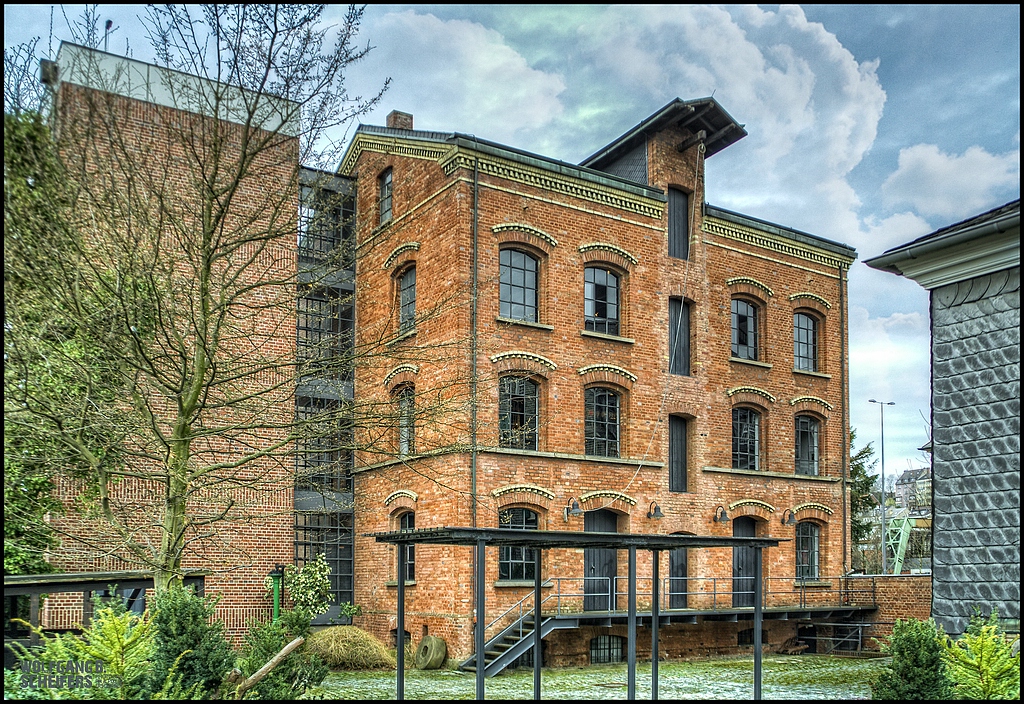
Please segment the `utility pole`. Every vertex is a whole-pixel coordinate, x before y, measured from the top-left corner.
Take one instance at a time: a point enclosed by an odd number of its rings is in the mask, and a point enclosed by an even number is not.
[[[891,406],[895,405],[895,402],[884,402],[873,399],[869,399],[869,403],[874,403],[879,405],[880,415],[880,434],[881,482],[881,540],[882,574],[887,574],[887,531],[885,507],[886,494],[885,479],[884,429],[884,408],[886,405]]]

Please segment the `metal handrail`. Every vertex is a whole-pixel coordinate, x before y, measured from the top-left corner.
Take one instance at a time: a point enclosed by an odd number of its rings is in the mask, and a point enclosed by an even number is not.
[[[788,577],[763,577],[764,606],[769,607],[785,607],[806,608],[818,606],[877,606],[877,581],[872,577],[821,576],[814,580]],[[664,611],[715,611],[734,608],[754,608],[733,606],[735,595],[753,595],[753,590],[733,590],[733,577],[665,577],[660,580],[659,610]],[[560,577],[546,580],[546,584],[553,583],[554,591],[541,598],[542,614],[547,610],[543,607],[554,601],[554,606],[546,615],[573,615],[583,612],[578,603],[574,609],[572,602],[591,596],[607,596],[608,602],[606,609],[588,609],[584,613],[611,613],[621,611],[617,606],[628,594],[625,576],[610,577]],[[528,615],[532,615],[534,595],[532,590],[488,623],[484,632],[492,632],[498,625],[520,622]],[[572,583],[584,583],[589,579],[609,580],[608,590],[597,594],[588,594],[585,588],[573,588]],[[637,577],[637,598],[649,603],[652,593],[650,577]],[[687,607],[671,608],[672,596],[685,596]],[[673,582],[685,579],[687,589],[673,592]],[[861,582],[866,582],[865,586],[852,586]]]

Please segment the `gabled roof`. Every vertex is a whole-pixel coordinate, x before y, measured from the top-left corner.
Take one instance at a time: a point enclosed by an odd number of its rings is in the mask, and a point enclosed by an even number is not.
[[[598,169],[633,148],[648,135],[672,127],[685,127],[695,134],[703,130],[706,134],[704,141],[706,149],[706,159],[747,135],[743,125],[738,124],[712,97],[685,101],[677,98],[604,147],[582,161],[581,166]]]

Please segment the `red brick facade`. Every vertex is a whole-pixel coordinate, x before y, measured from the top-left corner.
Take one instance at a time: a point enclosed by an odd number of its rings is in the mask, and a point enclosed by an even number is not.
[[[691,133],[670,126],[648,138],[648,187],[642,188],[467,139],[398,129],[360,130],[342,168],[357,181],[360,243],[366,253],[358,269],[357,335],[366,342],[397,333],[399,276],[415,266],[416,331],[391,343],[389,356],[357,369],[356,393],[385,403],[400,383],[415,387],[417,404],[445,410],[443,424],[428,411],[417,417],[415,454],[398,462],[367,454],[357,458],[355,491],[357,534],[398,529],[401,514],[415,512],[415,527],[467,526],[498,527],[500,510],[520,506],[537,514],[538,528],[583,530],[583,519],[563,517],[566,502],[576,498],[582,510],[608,509],[617,516],[617,531],[732,535],[731,524],[712,521],[717,505],[734,517],[751,516],[758,535],[793,540],[794,528],[781,522],[787,509],[820,528],[820,577],[846,572],[848,514],[844,492],[846,341],[846,273],[853,251],[764,223],[702,207],[704,158],[696,145],[680,153],[675,147]],[[422,546],[415,551],[415,583],[407,589],[406,628],[415,640],[427,633],[444,637],[455,655],[472,650],[472,554],[468,548]],[[395,626],[395,552],[391,547],[357,536],[356,601],[364,608],[359,624],[385,638]],[[499,377],[512,372],[538,384],[537,451],[499,448]],[[526,252],[537,260],[537,321],[521,322],[501,317],[499,253],[507,247]],[[593,386],[619,393],[621,431],[618,458],[585,457],[584,395]],[[584,326],[584,268],[595,263],[619,275],[621,312],[616,336],[589,331]],[[735,295],[758,303],[762,338],[758,362],[730,360],[730,301]],[[758,410],[763,428],[759,471],[732,470],[732,408],[739,406]],[[690,590],[730,592],[734,557],[729,549],[701,549],[689,556]],[[668,374],[669,297],[683,298],[690,306],[691,374]],[[671,186],[691,195],[689,258],[667,256],[668,209],[664,195]],[[794,417],[804,412],[820,422],[818,477],[796,476],[794,469]],[[668,420],[673,414],[687,419],[687,492],[668,491]],[[794,372],[793,314],[808,311],[819,323],[817,372]],[[548,553],[543,578],[579,593],[583,550]],[[486,559],[488,622],[530,590],[499,583],[497,548]],[[793,541],[766,554],[765,578],[794,581]],[[378,179],[389,168],[392,177],[391,220],[379,223]],[[477,406],[475,492],[472,419],[474,341]],[[476,335],[472,326],[474,241],[478,287]],[[640,555],[638,575],[650,585],[650,556]],[[652,501],[666,517],[646,518]],[[625,552],[619,553],[618,576],[626,576]]]

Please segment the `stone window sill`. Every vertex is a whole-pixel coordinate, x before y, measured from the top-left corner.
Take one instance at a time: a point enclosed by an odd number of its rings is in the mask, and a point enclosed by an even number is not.
[[[498,580],[493,583],[494,588],[533,588],[535,585],[533,580]],[[551,588],[553,584],[552,580],[542,581],[541,588]]]
[[[730,357],[728,361],[743,364],[758,367],[770,370],[773,366],[772,364],[756,360],[752,360],[734,357]]]
[[[819,372],[815,372],[807,370],[793,369],[794,374],[798,374],[807,376],[829,380],[831,379],[831,375]]]
[[[549,331],[554,331],[554,326],[531,321],[513,319],[501,317],[500,316],[495,319],[499,323],[507,325],[517,325]]]
[[[581,336],[629,344],[634,344],[635,340],[631,338],[585,330],[580,331]]]
[[[398,584],[397,580],[390,580],[385,583],[385,587],[392,587],[397,588]],[[418,583],[414,580],[405,580],[405,587],[414,586]]]
[[[396,344],[404,341],[416,336],[416,329],[411,329],[399,335],[393,340],[388,344]]]

